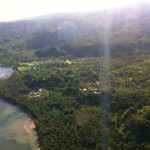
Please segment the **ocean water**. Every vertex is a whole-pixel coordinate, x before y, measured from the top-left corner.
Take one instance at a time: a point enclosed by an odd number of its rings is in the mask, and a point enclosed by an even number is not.
[[[31,130],[31,132],[27,132],[25,129],[25,125],[28,119],[26,115],[19,110],[14,106],[12,106],[12,105],[0,100],[0,150],[34,150],[35,148],[35,141],[36,139],[34,134]]]
[[[27,126],[33,125],[29,123],[28,118],[28,117],[16,107],[3,101],[0,98],[0,150],[35,150],[35,144],[36,138],[32,130],[29,132],[27,131],[28,127]],[[0,80],[2,80],[8,78],[12,75],[13,71],[11,68],[0,68]]]

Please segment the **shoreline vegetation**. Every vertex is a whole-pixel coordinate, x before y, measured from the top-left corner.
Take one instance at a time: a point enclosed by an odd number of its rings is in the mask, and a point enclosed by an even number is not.
[[[26,114],[28,118],[24,125],[24,130],[25,128],[26,132],[31,133],[29,132],[33,132],[33,133],[35,137],[35,150],[40,150],[40,146],[39,144],[38,137],[37,133],[35,129],[36,127],[34,123],[31,118],[32,118],[32,117],[31,113],[24,108],[19,105],[12,99],[8,98],[1,94],[0,95],[0,100],[1,100],[12,105],[16,107],[22,112]],[[7,79],[13,75],[10,75],[10,76],[5,78],[1,78],[0,80],[4,80]],[[13,72],[11,73],[13,74]]]
[[[150,150],[150,53],[150,32],[149,28],[150,14],[150,4],[140,4],[134,7],[108,11],[99,11],[88,13],[57,14],[53,16],[47,16],[34,19],[0,24],[0,62],[1,66],[12,67],[14,71],[10,78],[6,80],[0,80],[0,97],[19,108],[23,112],[35,123],[35,129],[33,129],[34,125],[23,121],[21,127],[23,128],[25,122],[27,131],[36,130],[38,137],[37,142],[42,150],[68,150]],[[0,73],[4,78],[4,71]],[[22,130],[27,134],[26,130]]]
[[[32,118],[32,117],[31,113],[24,108],[18,105],[14,100],[7,98],[3,95],[0,95],[0,100],[5,101],[5,102],[17,107],[18,109],[26,114],[28,118],[24,125],[24,130],[25,128],[26,132],[30,133],[31,132],[34,134],[35,138],[35,150],[40,150],[40,146],[39,144],[38,137],[37,133],[35,129],[36,127],[34,123],[31,118]],[[11,75],[8,76],[7,74],[4,78],[1,76],[0,80],[4,80],[9,78],[13,75],[14,71],[15,70],[13,70]],[[4,66],[3,68],[5,68]]]
[[[14,107],[18,107],[16,108],[18,109],[22,112],[25,113],[28,119],[25,121],[24,128],[28,134],[29,133],[32,132],[35,137],[35,150],[40,150],[40,147],[38,137],[36,130],[36,126],[33,121],[32,118],[31,112],[30,114],[27,110],[26,110],[18,105],[12,100],[8,99],[4,96],[0,95],[0,100],[10,104],[14,106]]]
[[[96,150],[103,149],[114,149],[116,150],[125,149],[129,150],[134,149],[150,150],[149,137],[149,114],[150,110],[149,101],[149,70],[150,56],[140,56],[136,58],[133,55],[133,59],[117,58],[108,60],[104,58],[92,58],[72,59],[68,61],[73,63],[64,64],[64,59],[60,58],[50,59],[46,61],[37,61],[29,70],[23,71],[16,71],[9,79],[1,81],[0,88],[0,97],[8,101],[16,106],[30,118],[29,122],[25,122],[25,127],[27,131],[36,130],[39,139],[36,142],[40,144],[40,148],[45,150],[54,149],[72,149],[70,150],[92,149]],[[133,141],[132,136],[139,140]],[[36,128],[34,129],[32,122],[35,123]],[[36,146],[37,150],[39,150],[37,144]]]

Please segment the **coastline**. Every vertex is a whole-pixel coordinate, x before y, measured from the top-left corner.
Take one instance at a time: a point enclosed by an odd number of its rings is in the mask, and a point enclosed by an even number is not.
[[[21,112],[25,113],[28,119],[27,120],[25,123],[23,128],[25,129],[27,133],[28,133],[32,132],[33,134],[34,137],[35,135],[35,148],[33,149],[37,150],[40,150],[40,147],[37,133],[35,129],[36,127],[32,120],[33,116],[32,118],[32,113],[25,107],[27,106],[22,106],[21,104],[21,106],[13,99],[9,97],[7,97],[2,93],[0,91],[0,100],[12,105],[18,108]],[[3,78],[2,74],[0,77],[0,80],[4,80],[9,78],[10,77],[11,77],[14,72],[15,71],[11,68],[9,69],[12,69],[11,75],[10,73],[8,77],[6,72],[5,75],[6,73],[6,77]],[[0,66],[0,70],[2,68],[6,68],[8,67],[4,67]]]
[[[33,133],[36,139],[35,142],[35,150],[40,150],[40,148],[38,140],[37,132],[35,130],[36,127],[31,118],[28,118],[24,125],[24,129],[25,129],[27,133]]]
[[[12,105],[16,107],[17,107],[17,110],[18,108],[21,112],[25,113],[25,114],[27,117],[28,118],[25,122],[23,127],[27,133],[33,132],[32,133],[34,134],[35,138],[35,146],[34,150],[40,150],[40,146],[39,144],[38,137],[37,133],[35,129],[36,127],[32,120],[32,114],[26,109],[20,106],[19,107],[19,103],[18,105],[13,99],[8,98],[3,95],[0,94],[0,100]]]

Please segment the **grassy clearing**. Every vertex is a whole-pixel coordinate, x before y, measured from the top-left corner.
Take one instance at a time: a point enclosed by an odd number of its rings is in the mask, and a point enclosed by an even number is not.
[[[29,69],[25,67],[24,67],[18,67],[19,72],[20,71],[25,71]]]

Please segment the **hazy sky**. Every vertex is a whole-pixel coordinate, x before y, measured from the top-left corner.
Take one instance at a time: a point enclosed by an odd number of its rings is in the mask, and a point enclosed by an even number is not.
[[[101,10],[102,9],[116,7],[130,4],[131,3],[135,3],[139,1],[144,1],[142,0],[0,0],[0,21],[8,21],[21,19],[25,18],[29,18],[31,17],[44,15],[52,13],[66,12],[83,11]]]

